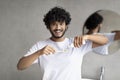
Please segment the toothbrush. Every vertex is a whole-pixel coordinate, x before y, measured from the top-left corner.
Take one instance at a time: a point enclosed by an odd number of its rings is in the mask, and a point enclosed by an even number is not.
[[[57,53],[61,53],[66,52],[69,48],[73,48],[74,46],[74,44],[72,42],[69,46],[68,44],[68,47],[65,49],[61,51],[57,51]],[[83,44],[87,44],[86,43],[85,39],[82,44],[85,45]]]
[[[73,48],[74,46],[73,42],[72,44],[68,45],[68,46],[66,49],[59,51],[56,52],[59,53],[67,52],[69,48]]]

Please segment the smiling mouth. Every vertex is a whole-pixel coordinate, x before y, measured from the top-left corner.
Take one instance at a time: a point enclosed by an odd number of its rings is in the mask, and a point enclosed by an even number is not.
[[[54,30],[55,33],[61,33],[63,31],[61,30]]]

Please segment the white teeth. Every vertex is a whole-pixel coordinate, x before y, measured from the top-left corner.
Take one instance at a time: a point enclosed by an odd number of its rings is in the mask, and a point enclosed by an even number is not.
[[[60,31],[54,31],[57,32],[62,32]]]

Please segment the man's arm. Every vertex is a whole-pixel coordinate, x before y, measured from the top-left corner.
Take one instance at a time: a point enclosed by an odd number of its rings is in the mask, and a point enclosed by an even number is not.
[[[88,40],[92,41],[92,46],[93,48],[104,45],[108,43],[108,38],[102,35],[98,34],[92,34],[94,35],[89,35]]]
[[[74,39],[74,46],[77,47],[81,46],[82,45],[84,41],[89,40],[93,42],[92,45],[93,48],[96,47],[103,45],[104,45],[108,42],[108,38],[102,35],[98,34],[94,34],[90,35],[76,36]]]
[[[27,68],[31,65],[32,65],[33,62],[40,56],[41,52],[39,51],[36,52],[28,56],[24,57],[22,57],[19,61],[17,65],[17,69],[19,70],[23,70]]]
[[[17,65],[17,69],[19,70],[23,70],[27,68],[31,65],[32,65],[33,62],[40,56],[44,54],[49,55],[47,54],[54,53],[56,51],[50,46],[48,45],[46,46],[40,50],[39,50],[32,54],[28,56],[24,57],[22,57],[19,61]]]

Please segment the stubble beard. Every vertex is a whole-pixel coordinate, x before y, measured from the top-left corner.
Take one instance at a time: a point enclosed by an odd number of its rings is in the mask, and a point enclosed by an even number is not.
[[[61,36],[57,36],[53,33],[54,32],[50,30],[50,32],[52,36],[52,38],[58,39],[63,37],[67,29],[65,29],[62,34]]]

